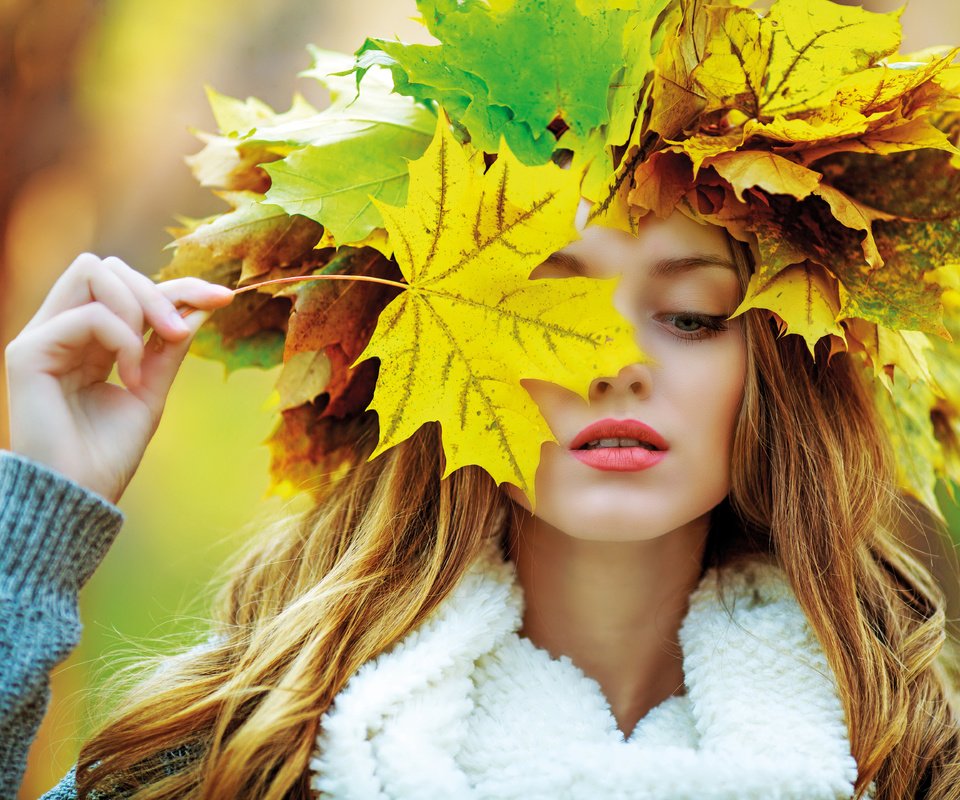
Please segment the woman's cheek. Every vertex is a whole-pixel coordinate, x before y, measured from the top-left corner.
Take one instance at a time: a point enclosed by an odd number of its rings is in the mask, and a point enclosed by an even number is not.
[[[741,337],[723,335],[726,341],[719,337],[709,343],[696,342],[691,345],[683,342],[680,347],[688,352],[686,356],[676,353],[672,354],[671,404],[674,408],[683,409],[682,418],[695,439],[690,443],[713,456],[730,453],[736,421],[743,396],[746,374],[746,355]]]
[[[744,393],[746,377],[746,358],[745,347],[741,338],[731,336],[724,344],[724,348],[711,363],[707,376],[707,384],[701,388],[705,396],[713,396],[714,419],[713,423],[719,447],[723,449],[728,458],[731,452],[735,428]]]

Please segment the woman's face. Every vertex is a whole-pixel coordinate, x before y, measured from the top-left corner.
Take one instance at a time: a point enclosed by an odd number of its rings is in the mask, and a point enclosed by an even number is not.
[[[591,385],[588,403],[573,392],[547,382],[523,381],[559,441],[544,445],[536,477],[537,518],[576,538],[611,541],[650,540],[693,522],[697,525],[729,492],[732,439],[746,375],[746,351],[741,318],[725,321],[742,299],[726,236],[720,228],[701,225],[676,212],[668,219],[644,218],[637,236],[598,226],[581,229],[582,237],[536,269],[532,277],[582,275],[599,278],[621,276],[615,298],[616,307],[634,325],[640,347],[653,361],[626,367],[617,375],[598,375]],[[636,446],[641,437],[657,438],[660,450],[654,453]],[[527,500],[511,486],[509,496],[529,510]],[[638,422],[656,432],[644,433]],[[623,428],[602,421],[623,422]]]

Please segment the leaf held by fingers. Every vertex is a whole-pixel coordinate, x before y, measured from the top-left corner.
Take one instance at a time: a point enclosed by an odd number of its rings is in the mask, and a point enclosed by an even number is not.
[[[200,221],[179,232],[174,258],[154,278],[161,281],[191,276],[232,288],[275,278],[309,275],[328,266],[335,256],[333,248],[315,249],[323,233],[323,227],[303,217],[287,215],[282,209],[262,202],[264,196],[251,192],[224,192],[219,195],[231,205],[231,210],[211,219]],[[280,284],[241,294],[229,305],[214,312],[209,322],[200,328],[191,345],[192,354],[223,361],[227,373],[246,367],[272,368],[283,359],[286,322],[292,303],[288,285]]]
[[[470,158],[442,123],[424,157],[410,165],[411,189],[405,208],[379,205],[401,269],[410,286],[383,310],[369,344],[359,358],[380,358],[380,372],[371,408],[379,414],[379,442],[373,456],[413,435],[425,422],[440,422],[447,474],[470,463],[481,466],[499,483],[512,482],[534,502],[534,476],[543,443],[556,440],[520,381],[527,378],[550,381],[586,396],[591,381],[598,375],[615,375],[626,365],[642,359],[629,325],[615,311],[611,299],[616,282],[579,278],[529,280],[530,272],[549,255],[577,237],[574,221],[579,198],[579,174],[553,166],[525,167],[504,147],[492,168],[484,176],[480,159]]]

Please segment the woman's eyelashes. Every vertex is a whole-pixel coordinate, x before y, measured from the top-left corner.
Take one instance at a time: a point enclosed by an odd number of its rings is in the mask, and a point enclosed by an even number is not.
[[[714,337],[728,329],[727,316],[723,315],[710,315],[691,312],[673,312],[656,315],[656,319],[665,323],[670,333],[681,339],[693,341]]]

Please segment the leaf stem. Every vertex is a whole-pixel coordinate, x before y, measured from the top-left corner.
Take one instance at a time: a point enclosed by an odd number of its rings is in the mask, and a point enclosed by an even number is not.
[[[370,276],[333,274],[319,275],[296,276],[272,279],[244,286],[233,290],[235,295],[273,284],[279,284],[318,280],[343,280],[378,283],[405,289],[409,288],[409,284]]]
[[[370,276],[335,274],[326,274],[324,275],[316,275],[294,276],[267,280],[237,288],[232,290],[235,296],[241,293],[255,290],[268,285],[320,280],[339,280],[377,283],[392,286],[403,289],[409,289],[409,284]],[[191,306],[186,306],[180,309],[180,315],[183,319],[197,309]]]

